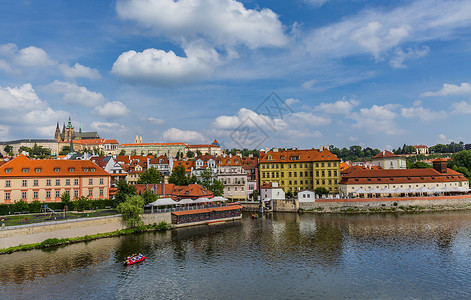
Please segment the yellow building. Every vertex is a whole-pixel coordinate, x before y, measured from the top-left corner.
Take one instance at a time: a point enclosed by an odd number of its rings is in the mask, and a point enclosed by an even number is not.
[[[267,152],[263,151],[260,152],[259,170],[260,174],[260,183],[277,182],[284,189],[285,193],[309,189],[313,190],[318,187],[324,187],[332,193],[339,193],[340,169],[340,160],[331,152],[327,149],[322,149],[302,150],[281,150],[275,149]]]

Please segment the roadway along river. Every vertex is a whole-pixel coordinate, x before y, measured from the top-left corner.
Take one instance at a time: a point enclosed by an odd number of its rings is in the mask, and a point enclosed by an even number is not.
[[[343,299],[471,299],[471,212],[444,212],[443,213],[350,215],[270,214],[254,221],[247,215],[240,221],[217,225],[186,228],[159,233],[148,233],[105,239],[45,250],[37,250],[0,256],[0,298],[29,299],[186,299]],[[123,267],[122,260],[126,255],[140,252],[148,256],[147,261],[138,265]]]

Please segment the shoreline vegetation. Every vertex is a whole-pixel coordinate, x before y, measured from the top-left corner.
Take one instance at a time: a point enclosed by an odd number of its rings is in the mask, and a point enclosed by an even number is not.
[[[323,207],[316,207],[309,209],[304,209],[300,208],[298,213],[312,213],[335,214],[361,214],[384,213],[408,213],[431,212],[458,211],[463,211],[467,210],[471,211],[471,205],[459,206],[433,206],[405,205],[399,205],[396,201],[390,206],[383,205],[379,207],[353,207],[349,206],[331,207],[327,210]]]
[[[61,239],[53,238],[47,239],[40,243],[21,245],[4,249],[0,249],[0,255],[6,254],[10,254],[14,252],[22,251],[26,251],[36,249],[40,249],[52,247],[90,241],[105,238],[114,237],[136,233],[159,231],[163,231],[167,230],[171,228],[171,226],[163,221],[158,224],[154,223],[149,225],[144,225],[136,227],[104,233],[100,233],[92,235],[88,235],[80,237],[70,238],[65,238]]]

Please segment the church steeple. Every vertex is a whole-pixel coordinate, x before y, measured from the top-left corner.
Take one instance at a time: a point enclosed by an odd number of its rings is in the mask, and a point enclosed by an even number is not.
[[[56,132],[55,130],[55,135],[54,139],[57,141],[61,141],[61,134],[59,126],[59,124],[57,121]]]

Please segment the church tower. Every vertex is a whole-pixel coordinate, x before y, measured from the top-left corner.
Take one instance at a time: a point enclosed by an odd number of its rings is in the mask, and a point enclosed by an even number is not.
[[[64,131],[65,129],[64,136],[64,141],[70,142],[74,137],[74,128],[71,122],[70,115],[69,117],[68,124],[66,125]]]
[[[54,139],[58,142],[61,141],[61,133],[58,122],[57,121],[56,132],[55,130],[55,135]]]

